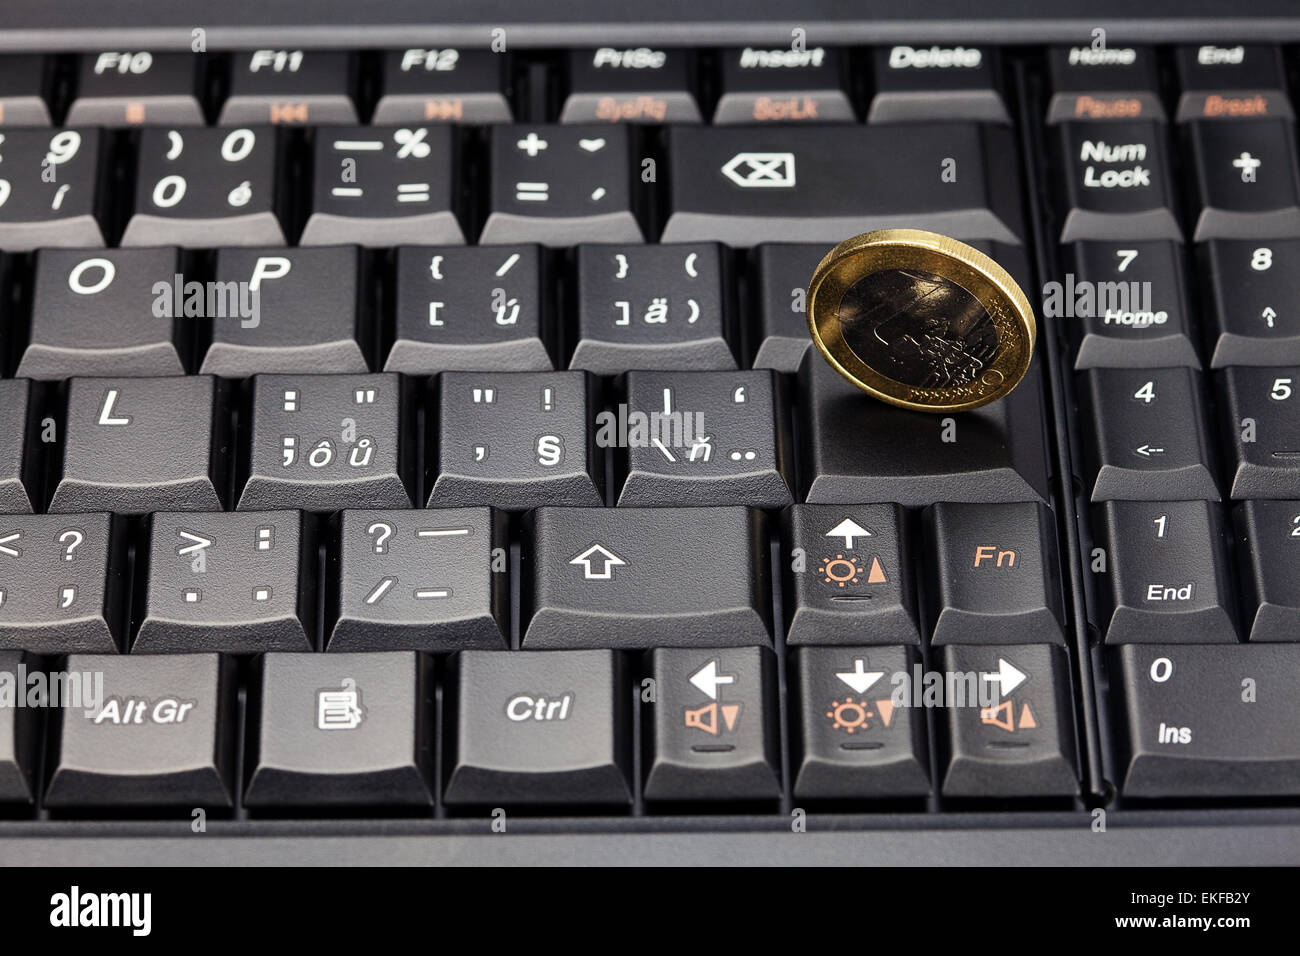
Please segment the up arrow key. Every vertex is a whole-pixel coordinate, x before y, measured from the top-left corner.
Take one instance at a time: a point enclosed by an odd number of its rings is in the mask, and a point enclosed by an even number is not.
[[[616,566],[626,565],[626,561],[600,544],[594,544],[570,560],[569,564],[582,566],[584,579],[603,580],[608,580],[612,578],[612,569]]]
[[[835,676],[859,694],[864,693],[884,676],[884,672],[869,672],[865,670],[865,661],[859,658],[854,661],[854,670],[850,672],[837,672]]]
[[[855,538],[872,536],[872,532],[862,527],[850,518],[846,517],[824,535],[828,537],[843,537],[846,548],[853,548]]]

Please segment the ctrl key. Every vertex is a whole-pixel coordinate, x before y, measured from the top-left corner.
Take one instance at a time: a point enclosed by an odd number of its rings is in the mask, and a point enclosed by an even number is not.
[[[512,805],[629,806],[632,799],[630,784],[630,719],[632,694],[621,653],[608,650],[573,651],[462,651],[450,657],[444,713],[450,725],[446,749],[446,786],[444,798],[446,805]]]
[[[235,688],[231,661],[212,654],[175,656],[70,655],[63,667],[94,689],[90,706],[62,707],[56,717],[57,744],[44,804],[52,808],[113,807],[229,807],[232,802]]]

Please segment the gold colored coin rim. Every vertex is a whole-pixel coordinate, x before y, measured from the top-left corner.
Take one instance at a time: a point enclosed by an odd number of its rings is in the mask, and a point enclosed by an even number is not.
[[[1036,339],[1036,321],[1029,301],[1010,274],[995,261],[965,243],[935,233],[912,229],[883,229],[856,236],[837,245],[820,262],[809,285],[806,312],[810,333],[819,351],[840,374],[875,397],[900,407],[935,412],[961,411],[976,408],[1009,394],[1021,381],[1030,364]],[[999,352],[976,382],[945,389],[922,389],[888,378],[863,362],[844,341],[838,314],[842,298],[849,287],[872,273],[893,269],[918,269],[952,279],[981,303],[994,323],[999,337]]]

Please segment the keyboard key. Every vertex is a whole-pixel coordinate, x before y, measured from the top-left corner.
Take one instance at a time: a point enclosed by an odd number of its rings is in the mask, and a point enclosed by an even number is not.
[[[74,378],[68,384],[62,471],[49,508],[52,513],[110,512],[136,514],[159,510],[188,511],[220,511],[231,453],[226,416],[228,402],[226,385],[208,376],[128,379]]]
[[[951,701],[941,712],[943,752],[940,767],[944,797],[989,798],[1073,797],[1079,791],[1068,663],[1062,649],[1046,644],[995,647],[948,645],[939,652],[944,674],[973,676],[963,686],[979,687],[979,700]]]
[[[633,156],[628,130],[623,124],[533,127],[499,126],[489,131],[491,173],[488,212],[479,241],[485,244],[534,242],[563,247],[578,242],[642,242],[642,233],[633,206],[630,176],[640,168],[640,158]]]
[[[622,655],[610,649],[538,653],[520,652],[463,651],[450,657],[443,712],[450,723],[445,737],[447,778],[444,800],[448,805],[551,805],[627,807],[631,802],[631,689]]]
[[[765,647],[732,648],[682,649],[657,648],[646,654],[647,666],[654,687],[655,699],[642,705],[645,778],[644,794],[646,801],[774,801],[781,793],[779,730],[777,721],[775,667],[770,650]]]
[[[569,367],[586,369],[609,376],[631,369],[735,369],[735,358],[726,339],[727,271],[720,247],[713,243],[689,245],[582,245],[577,248],[577,292],[578,338]]]
[[[1087,242],[1072,245],[1074,276],[1061,287],[1062,307],[1057,313],[1066,318],[1077,348],[1074,368],[1150,368],[1183,365],[1193,369],[1200,367],[1189,324],[1181,245],[1166,241],[1140,242]]]
[[[35,440],[39,426],[29,381],[20,380],[0,380],[0,514],[11,513],[25,514],[31,512],[41,488],[37,454],[29,450],[28,438]]]
[[[617,503],[621,506],[743,504],[763,508],[780,508],[792,503],[790,484],[789,425],[778,379],[767,369],[738,372],[629,372],[625,378],[627,418],[639,413],[648,424],[649,440],[635,441],[630,429],[627,442],[614,442],[616,479],[621,483]]]
[[[1295,118],[1286,93],[1286,81],[1280,47],[1259,45],[1216,46],[1207,44],[1197,47],[1180,47],[1175,52],[1175,62],[1182,91],[1176,116],[1179,122],[1205,118],[1222,119]]]
[[[596,49],[571,50],[568,54],[568,74],[569,88],[560,117],[561,123],[699,123],[702,117],[692,89],[688,51],[670,49],[600,47]]]
[[[36,708],[21,706],[7,706],[0,709],[0,804],[31,804],[36,794],[33,782],[39,756],[40,724],[40,711]],[[9,686],[26,690],[22,669],[32,667],[30,658],[18,651],[0,651],[0,672]]]
[[[356,124],[358,118],[352,97],[356,65],[352,56],[344,52],[277,49],[261,49],[235,55],[231,64],[229,93],[220,114],[219,126],[234,126],[246,124]]]
[[[429,242],[464,243],[464,236],[454,209],[453,151],[451,130],[446,126],[423,126],[388,129],[369,127],[323,127],[314,132],[314,179],[312,209],[300,241],[303,246],[355,243],[366,246],[390,246],[399,242]]]
[[[1194,121],[1187,126],[1193,172],[1188,177],[1194,184],[1193,208],[1198,210],[1193,239],[1262,239],[1300,236],[1300,177],[1292,123],[1280,120],[1262,120],[1246,122],[1223,123],[1212,121]]]
[[[257,296],[253,318],[214,322],[212,339],[202,363],[202,372],[229,377],[241,377],[264,373],[364,373],[369,370],[361,343],[370,340],[367,332],[362,330],[362,299],[369,287],[359,250],[355,245],[303,248],[221,249],[216,255],[216,281],[223,284],[240,283]]]
[[[874,48],[871,55],[875,92],[868,115],[868,123],[923,122],[938,120],[969,121],[1010,124],[1010,119],[1000,88],[1001,61],[996,49],[960,46],[920,48],[904,45]]]
[[[808,281],[827,250],[822,244],[764,243],[755,249],[757,296],[752,305],[757,315],[757,347],[751,364],[756,368],[771,368],[779,372],[794,373],[811,345],[806,310],[806,294]]]
[[[541,250],[534,245],[492,247],[450,247],[404,246],[396,250],[396,333],[384,369],[424,375],[447,370],[540,371],[554,367],[546,342],[552,324],[546,308]]]
[[[534,373],[443,372],[436,386],[438,417],[435,446],[436,476],[428,504],[432,507],[479,504],[510,510],[522,510],[544,505],[599,507],[604,503],[605,469],[604,452],[595,446],[592,425],[598,406],[595,382],[584,372]]]
[[[1201,256],[1201,272],[1209,278],[1207,314],[1211,321],[1212,369],[1240,365],[1263,366],[1300,364],[1300,316],[1292,304],[1300,298],[1300,240],[1273,240],[1264,242],[1214,240],[1197,246]]]
[[[0,126],[16,127],[29,126],[50,126],[51,118],[46,93],[50,86],[51,60],[35,53],[0,57]]]
[[[713,240],[746,247],[767,241],[835,243],[848,236],[905,222],[911,227],[936,231],[961,239],[990,239],[1018,245],[1022,226],[1021,204],[1005,157],[1015,150],[1009,129],[968,123],[912,124],[904,138],[894,129],[849,127],[677,128],[668,133],[672,206],[661,238],[666,242]],[[937,189],[945,161],[953,161],[961,172],[956,180]]]
[[[767,123],[853,123],[856,117],[846,89],[846,66],[840,49],[816,46],[805,50],[745,48],[725,50],[720,54],[722,91],[714,112],[713,123],[721,125]]]
[[[385,51],[382,55],[383,89],[376,105],[372,121],[376,125],[430,122],[479,124],[512,122],[512,111],[506,95],[508,58],[502,54],[484,50],[446,48],[413,48]]]
[[[892,501],[909,506],[923,506],[936,501],[976,501],[989,502],[1047,500],[1048,487],[1041,407],[1041,378],[1035,362],[1024,379],[1007,398],[972,411],[944,417],[898,408],[879,402],[846,380],[819,356],[809,353],[801,369],[801,477],[804,500],[810,503],[850,503],[866,501]]]
[[[921,662],[915,649],[901,646],[826,648],[799,647],[791,653],[791,753],[795,799],[884,799],[928,796],[931,790],[925,708],[895,705],[895,675],[902,673],[910,679]]]
[[[399,376],[391,374],[368,375],[258,375],[251,382],[248,470],[238,502],[239,510],[266,510],[277,508],[329,511],[365,506],[393,508],[410,507],[416,455],[411,429],[402,428],[407,406]]]
[[[1300,644],[1232,646],[1126,646],[1113,652],[1115,691],[1112,695],[1119,724],[1121,792],[1129,798],[1236,797],[1253,798],[1300,795],[1300,713],[1295,692],[1300,680]]]
[[[1047,109],[1048,124],[1072,120],[1088,120],[1099,121],[1149,119],[1162,121],[1167,117],[1160,98],[1155,53],[1151,47],[1125,46],[1095,50],[1091,46],[1055,47],[1048,50],[1047,58],[1052,96]]]
[[[312,651],[316,605],[315,586],[316,547],[308,526],[297,511],[208,514],[157,513],[151,516],[148,575],[140,621],[132,648],[133,653],[204,652],[258,653],[277,650]]]
[[[161,247],[144,249],[68,250],[45,249],[36,255],[30,336],[18,367],[18,376],[45,380],[90,375],[143,376],[179,376],[186,372],[172,331],[187,320],[174,309],[173,277],[183,272],[176,248]],[[167,287],[160,295],[155,286],[161,282]]]
[[[1028,502],[1003,504],[936,504],[924,511],[929,577],[927,592],[930,603],[928,618],[932,623],[931,645],[1039,643],[1065,644],[1055,521],[1045,503]]]
[[[761,512],[739,507],[579,509],[546,507],[530,513],[524,537],[524,566],[532,577],[524,583],[524,648],[536,649],[563,647],[628,647],[766,644],[771,642],[769,556]]]
[[[782,513],[785,586],[786,644],[919,644],[915,590],[912,579],[913,560],[909,548],[902,509],[892,504],[847,505],[795,505]]]
[[[1062,226],[1060,243],[1091,239],[1112,240],[1183,240],[1175,213],[1171,174],[1166,152],[1166,127],[1153,120],[1112,122],[1064,122],[1058,127],[1063,180],[1059,203]]]
[[[236,687],[233,662],[210,653],[173,656],[70,655],[64,669],[89,681],[92,675],[103,674],[103,699],[98,707],[68,706],[57,709],[51,718],[58,723],[52,770],[44,801],[51,808],[92,807],[162,807],[219,809],[231,806],[236,744]]]
[[[178,126],[203,125],[204,118],[199,96],[201,59],[189,53],[153,53],[146,51],[105,51],[81,55],[77,74],[76,95],[69,108],[66,123],[73,126],[138,126],[144,124]]]
[[[280,146],[275,131],[267,128],[242,128],[231,130],[210,128],[182,129],[149,128],[141,131],[133,211],[121,239],[122,246],[178,245],[188,247],[283,245],[286,237],[281,224],[285,199],[277,179],[277,162]]]
[[[46,654],[77,652],[116,653],[123,631],[124,601],[127,584],[126,543],[121,527],[105,514],[82,515],[30,515],[0,519],[0,647]]]
[[[251,769],[243,803],[252,808],[367,806],[431,806],[433,799],[429,784],[434,747],[430,734],[434,690],[428,661],[420,654],[395,652],[382,654],[314,655],[271,653],[255,662],[255,702],[250,711],[256,721],[248,758]]]
[[[509,643],[508,541],[503,516],[484,507],[427,511],[346,511],[338,518],[334,569],[338,578],[337,603],[330,607],[332,620],[327,623],[328,651],[504,649]]]
[[[1231,498],[1293,499],[1300,496],[1300,417],[1295,410],[1300,404],[1296,392],[1300,385],[1300,367],[1254,368],[1228,368],[1220,373],[1218,385],[1224,411],[1227,469],[1232,476]]]
[[[1093,621],[1108,643],[1231,643],[1237,640],[1229,588],[1229,574],[1223,548],[1225,537],[1219,506],[1204,501],[1156,502],[1109,501],[1094,509],[1098,545],[1105,546],[1105,572],[1097,577],[1098,617]]]
[[[75,130],[16,129],[5,132],[0,147],[0,160],[4,173],[0,178],[0,250],[23,253],[41,247],[100,247],[106,243],[101,223],[105,218],[99,183],[106,179],[106,151],[101,148],[101,132],[95,129]]]
[[[1300,641],[1300,501],[1248,501],[1237,505],[1234,514],[1238,545],[1237,552],[1241,569],[1243,622],[1250,622],[1247,638],[1252,641]]]
[[[1207,433],[1198,373],[1186,368],[1126,370],[1094,369],[1080,375],[1080,411],[1089,416],[1089,428],[1084,430],[1084,445],[1092,500],[1220,500]]]

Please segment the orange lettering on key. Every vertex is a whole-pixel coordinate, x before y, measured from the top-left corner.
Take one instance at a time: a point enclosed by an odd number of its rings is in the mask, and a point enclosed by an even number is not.
[[[131,102],[126,104],[125,109],[125,122],[134,125],[142,124],[145,119],[145,107],[143,103],[137,102]]]
[[[3,124],[4,120],[4,109],[3,104],[0,104],[0,124]]]
[[[753,109],[753,118],[759,122],[776,121],[785,121],[814,120],[818,118],[818,103],[813,97],[794,97],[787,100],[776,100],[770,97],[764,96],[756,99]]]
[[[598,99],[594,118],[604,121],[615,122],[642,119],[651,119],[662,122],[666,116],[667,104],[665,100],[644,95],[626,100],[618,100],[612,97],[604,96]]]
[[[269,109],[270,120],[271,124],[288,123],[304,123],[308,122],[309,109],[307,103],[272,103]]]
[[[1095,119],[1138,118],[1142,111],[1142,101],[1137,98],[1100,99],[1086,95],[1077,96],[1074,116]]]
[[[463,118],[463,101],[459,98],[451,98],[449,99],[426,99],[423,117],[427,120],[459,120]]]
[[[986,560],[994,562],[994,567],[1001,568],[1005,560],[1007,567],[1014,567],[1016,556],[1016,552],[1012,550],[1001,550],[991,546],[977,546],[972,567],[978,568]]]
[[[1209,117],[1227,116],[1232,117],[1255,117],[1266,116],[1268,112],[1268,104],[1266,98],[1261,95],[1246,97],[1226,97],[1215,94],[1206,97],[1203,106],[1203,115]]]

